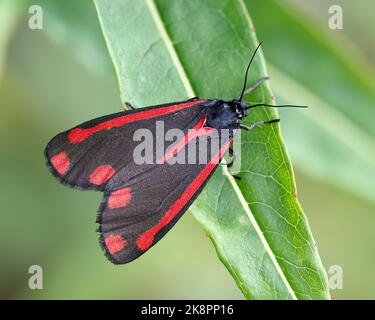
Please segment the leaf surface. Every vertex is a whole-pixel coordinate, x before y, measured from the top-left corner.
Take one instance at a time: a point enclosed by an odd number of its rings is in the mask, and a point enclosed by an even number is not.
[[[375,160],[375,127],[372,122],[375,117],[375,78],[370,67],[348,38],[342,36],[339,30],[330,30],[326,23],[322,26],[300,9],[296,1],[262,1],[246,0],[246,5],[253,11],[259,37],[263,40],[274,90],[279,103],[287,102],[298,104],[306,104],[310,106],[309,112],[283,112],[283,132],[295,164],[302,171],[317,179],[322,180],[355,194],[374,203]],[[326,19],[328,19],[328,4],[324,3],[319,8],[319,13],[323,17],[323,10],[327,10]],[[343,6],[349,10],[356,9]],[[270,12],[266,16],[263,12]]]
[[[251,132],[243,133],[237,143],[241,144],[241,181],[228,176],[225,167],[219,168],[190,210],[203,226],[215,246],[219,257],[231,274],[247,299],[329,299],[327,280],[307,220],[296,198],[296,190],[291,165],[277,125],[258,127]],[[166,1],[95,0],[96,5],[103,32],[118,76],[122,100],[127,101],[138,107],[186,99],[196,95],[201,97],[231,99],[239,95],[242,84],[244,71],[250,55],[258,43],[246,4],[242,1],[184,0]],[[265,84],[247,97],[249,103],[272,103],[272,95],[269,85]],[[253,83],[267,72],[261,51],[252,65],[249,83]],[[276,110],[254,109],[246,121],[247,125],[255,120],[277,118]]]

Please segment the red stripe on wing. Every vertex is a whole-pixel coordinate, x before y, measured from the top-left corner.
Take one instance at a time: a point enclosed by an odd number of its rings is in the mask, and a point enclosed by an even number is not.
[[[179,213],[191,198],[192,198],[199,188],[209,176],[210,174],[215,168],[217,164],[220,160],[229,147],[232,141],[230,139],[220,150],[216,155],[204,168],[199,174],[192,182],[182,194],[180,198],[172,205],[163,217],[159,223],[139,236],[136,241],[137,247],[143,251],[149,248],[152,244],[154,240],[154,236],[164,227],[171,222],[174,217]]]
[[[196,126],[191,129],[189,129],[187,134],[175,145],[167,151],[163,157],[156,162],[157,164],[161,164],[168,161],[168,160],[174,156],[181,150],[192,140],[200,136],[209,134],[215,129],[208,127],[203,127],[206,121],[206,118],[202,118],[197,124]]]
[[[109,120],[103,122],[90,128],[75,128],[71,130],[68,134],[68,138],[71,143],[78,143],[83,141],[93,134],[97,132],[110,129],[115,127],[119,127],[137,121],[156,117],[178,111],[192,106],[201,103],[206,100],[197,100],[193,101],[184,103],[151,109],[130,114]]]

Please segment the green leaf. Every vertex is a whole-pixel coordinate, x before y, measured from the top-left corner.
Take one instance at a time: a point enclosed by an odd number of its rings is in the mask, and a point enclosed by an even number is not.
[[[289,1],[262,1],[246,0],[247,5],[252,8],[259,36],[263,41],[276,96],[284,102],[309,104],[310,108],[308,112],[289,112],[283,119],[283,128],[290,151],[297,167],[309,175],[332,184],[374,202],[373,194],[375,175],[375,127],[372,122],[375,117],[375,78],[361,56],[353,47],[349,39],[341,35],[340,30],[329,30],[325,20],[324,27],[318,24]],[[324,16],[328,20],[328,6],[325,2],[319,9],[319,13],[327,12]]]
[[[247,299],[329,299],[327,280],[306,219],[295,196],[296,192],[292,170],[287,153],[282,141],[278,125],[260,127],[242,135],[241,181],[225,175],[225,167],[219,168],[201,195],[195,202],[191,209],[195,217],[199,220],[214,244],[219,257],[228,269]],[[95,0],[102,27],[118,76],[122,100],[131,102],[137,107],[185,99],[196,95],[201,97],[230,99],[238,95],[242,86],[244,69],[257,43],[249,12],[243,1],[185,0],[165,1]],[[272,103],[272,95],[269,85],[264,85],[250,96],[248,102],[261,102]],[[265,64],[261,52],[252,66],[250,84],[266,74]],[[269,119],[277,117],[275,110],[258,109],[250,114],[247,123],[260,119]]]

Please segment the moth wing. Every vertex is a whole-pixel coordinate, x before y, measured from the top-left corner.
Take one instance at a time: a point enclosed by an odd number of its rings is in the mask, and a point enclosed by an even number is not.
[[[45,150],[45,155],[50,171],[57,177],[59,181],[72,187],[104,191],[107,184],[116,173],[120,171],[135,174],[139,168],[135,166],[133,159],[133,151],[140,142],[134,140],[134,134],[139,128],[155,133],[157,121],[163,121],[165,131],[171,128],[183,130],[191,126],[202,117],[202,109],[201,104],[206,100],[196,100],[194,101],[186,101],[121,112],[102,117],[89,121],[55,136],[48,144]],[[126,174],[121,177],[127,179]]]
[[[176,163],[172,164],[166,163],[156,165],[120,185],[112,186],[106,191],[98,213],[99,233],[100,244],[109,260],[117,265],[129,262],[137,258],[158,242],[175,224],[188,208],[204,187],[231,143],[231,138],[214,135],[207,129],[205,145],[201,146],[201,139],[204,134],[189,141],[176,154],[176,158],[184,152],[182,156],[187,161],[192,149],[196,148],[202,150],[206,149],[207,153],[205,163],[185,164]]]

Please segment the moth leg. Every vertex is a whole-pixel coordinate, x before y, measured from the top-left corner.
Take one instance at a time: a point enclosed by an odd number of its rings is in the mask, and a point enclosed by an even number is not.
[[[245,95],[253,91],[258,87],[264,82],[270,79],[269,77],[263,77],[259,79],[252,85],[252,86],[248,88],[244,91],[244,95]]]
[[[227,169],[230,176],[231,176],[237,180],[241,180],[241,177],[237,175],[233,174],[234,173],[230,170],[229,166]]]
[[[237,175],[231,173],[230,169],[229,171],[233,177],[233,178],[237,180],[241,180],[241,177]]]
[[[129,109],[133,110],[137,109],[129,102],[125,102],[124,104],[125,106],[124,110],[125,108],[125,111]]]
[[[227,166],[228,171],[229,175],[233,177],[238,180],[242,180],[240,179],[242,178],[232,173],[233,172],[229,169],[232,167],[235,160],[237,156],[237,154],[233,149],[231,146],[229,149],[229,154],[232,158],[230,162],[231,163],[223,164]]]
[[[271,120],[263,121],[259,121],[255,122],[249,126],[243,125],[244,124],[239,124],[239,128],[244,130],[249,131],[253,129],[258,126],[266,124],[276,123],[280,121],[280,119],[273,119]]]
[[[185,101],[195,101],[200,99],[200,98],[196,96],[194,97],[193,97]]]
[[[232,167],[234,162],[237,157],[237,153],[234,151],[232,147],[230,147],[228,151],[229,154],[232,158],[230,162],[231,163],[229,163],[225,165],[229,168]]]

